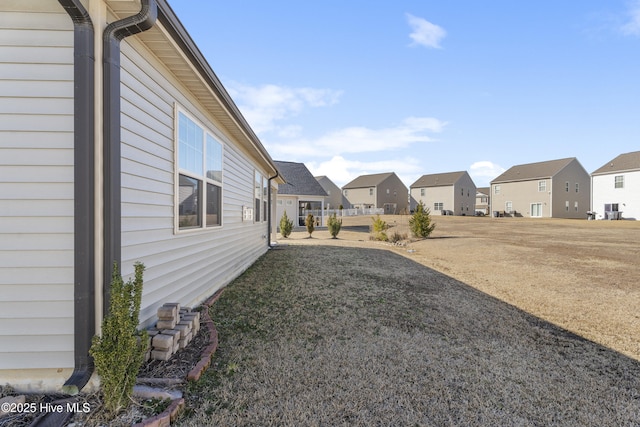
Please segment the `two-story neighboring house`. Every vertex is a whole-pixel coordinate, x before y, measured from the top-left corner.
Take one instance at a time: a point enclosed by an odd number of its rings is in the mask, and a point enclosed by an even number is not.
[[[383,208],[385,214],[397,214],[408,211],[408,189],[394,172],[385,173],[366,175],[362,175],[342,187],[342,192],[344,196],[350,204],[350,208],[360,209]]]
[[[315,178],[328,195],[325,199],[325,207],[330,210],[339,210],[341,206],[344,208],[348,207],[348,201],[344,197],[341,190],[331,179],[326,176],[317,176]]]
[[[475,215],[476,187],[472,179],[466,171],[453,172],[424,175],[410,186],[410,193],[413,206],[414,200],[416,205],[421,202],[434,213],[457,215]]]
[[[630,219],[640,219],[640,151],[636,151],[619,155],[592,173],[592,211],[596,212],[596,218],[613,219],[625,218]]]
[[[286,182],[278,185],[278,192],[276,214],[278,224],[285,211],[287,213],[287,217],[294,222],[294,226],[304,226],[306,217],[310,213],[314,215],[319,225],[324,225],[324,201],[327,195],[322,187],[303,163],[280,161],[274,161],[280,174]]]
[[[561,159],[513,166],[491,182],[491,208],[493,215],[519,216],[537,218],[586,218],[586,213],[590,207],[590,176],[576,158]]]
[[[488,215],[490,212],[490,197],[491,191],[490,187],[480,187],[476,189],[476,213],[480,215]]]

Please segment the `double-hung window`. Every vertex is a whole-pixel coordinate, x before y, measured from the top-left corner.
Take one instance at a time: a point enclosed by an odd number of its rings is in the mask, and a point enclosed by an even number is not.
[[[624,188],[624,175],[619,175],[614,177],[614,188],[619,189]]]
[[[541,180],[539,181],[538,182],[538,191],[541,192],[545,192],[546,190],[546,180]]]
[[[178,205],[178,229],[192,229],[218,226],[222,225],[222,181],[223,145],[204,127],[179,110],[177,124],[178,129],[177,134],[178,187],[177,191]]]

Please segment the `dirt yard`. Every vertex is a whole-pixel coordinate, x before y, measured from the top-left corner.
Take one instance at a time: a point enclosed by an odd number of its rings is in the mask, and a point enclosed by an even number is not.
[[[345,217],[338,240],[333,240],[326,229],[317,229],[310,240],[306,231],[298,229],[287,239],[279,239],[282,244],[323,244],[347,246],[384,247],[456,279],[542,319],[546,320],[583,337],[636,359],[640,361],[640,221],[602,221],[514,218],[432,216],[437,228],[429,239],[410,243],[403,247],[369,241],[369,227],[372,222],[371,217]],[[395,230],[408,234],[408,216],[381,216],[391,226],[389,234]]]

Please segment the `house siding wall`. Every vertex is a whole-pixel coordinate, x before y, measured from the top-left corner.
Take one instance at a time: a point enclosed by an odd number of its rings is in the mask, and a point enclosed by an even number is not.
[[[475,203],[476,187],[471,178],[468,174],[463,174],[455,184],[453,190],[454,206],[453,210],[455,215],[475,215]]]
[[[424,203],[425,207],[429,208],[432,214],[438,215],[443,213],[442,211],[434,209],[435,203],[443,203],[443,210],[454,210],[454,190],[453,186],[438,186],[440,187],[420,187],[411,189],[411,195],[416,201],[416,206],[421,201]],[[421,196],[421,189],[425,188],[425,196]]]
[[[506,202],[512,202],[512,208],[519,215],[526,217],[531,217],[531,203],[541,203],[542,211],[542,217],[551,217],[551,197],[549,193],[551,192],[551,179],[547,179],[502,183],[493,183],[491,186],[491,211],[505,211]],[[542,192],[538,190],[538,181],[546,180],[546,191]],[[495,186],[499,184],[501,189],[499,194],[495,194]]]
[[[553,177],[552,186],[553,208],[552,217],[557,218],[586,219],[586,213],[590,208],[590,187],[591,187],[589,174],[583,169],[579,162],[574,160],[570,163]],[[569,182],[569,192],[566,191],[566,183]],[[576,201],[578,204],[578,209],[576,212],[575,205]],[[579,191],[575,192],[577,182]],[[569,202],[569,211],[565,208]]]
[[[394,213],[398,214],[401,212],[408,210],[408,189],[396,175],[391,175],[376,187],[377,197],[377,208],[384,208],[384,204],[396,204],[396,212],[389,212],[385,211],[385,213]]]
[[[267,222],[242,221],[243,206],[254,206],[254,172],[266,173],[258,168],[222,129],[221,125],[202,108],[159,62],[136,41],[127,39],[122,45],[122,231],[122,270],[125,277],[133,272],[133,264],[139,261],[146,265],[144,290],[140,316],[141,324],[148,325],[154,322],[157,307],[167,302],[179,302],[184,305],[194,306],[239,275],[267,250]],[[174,184],[175,180],[174,103],[204,124],[223,144],[223,211],[222,226],[203,230],[174,232]]]
[[[0,206],[0,343],[0,383],[6,383],[6,370],[22,370],[35,366],[55,369],[73,366],[73,286],[74,276],[73,231],[74,227],[73,142],[73,27],[70,19],[57,2],[32,1],[28,2],[6,1],[0,7]]]
[[[350,188],[342,190],[344,196],[344,190],[347,190],[347,194],[345,197],[348,201],[350,205],[348,208],[352,208],[356,207],[356,206],[363,209],[364,205],[376,207],[376,187],[368,187],[364,188]],[[373,188],[373,195],[370,195],[370,188]]]
[[[597,175],[592,177],[592,204],[591,209],[597,213],[597,218],[604,218],[604,205],[610,203],[619,203],[619,208],[622,212],[622,217],[626,219],[631,219],[640,220],[640,171],[632,171],[628,172],[620,172],[604,175]],[[624,188],[615,189],[615,176],[624,175]]]

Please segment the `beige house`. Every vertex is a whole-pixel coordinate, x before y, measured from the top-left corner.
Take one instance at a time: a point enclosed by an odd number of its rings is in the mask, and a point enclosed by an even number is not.
[[[397,214],[408,211],[408,189],[394,172],[377,174],[363,175],[355,179],[342,187],[342,194],[347,199],[350,208],[359,209],[364,209],[379,208],[384,209],[384,214]]]
[[[513,166],[491,182],[491,210],[493,216],[517,216],[537,218],[586,218],[586,213],[590,208],[590,177],[588,173],[575,157]]]
[[[489,215],[490,211],[490,195],[491,191],[490,187],[480,187],[476,189],[476,205],[475,209],[477,214],[485,215]]]
[[[450,215],[475,215],[476,187],[468,173],[464,171],[453,172],[424,175],[410,186],[410,192],[412,203],[412,209],[416,205],[421,202],[435,214]]]
[[[277,226],[285,211],[290,220],[294,221],[294,226],[305,226],[305,220],[308,214],[313,214],[316,219],[318,225],[324,225],[324,213],[326,192],[303,163],[280,161],[275,161],[279,173],[286,182],[278,185],[277,207],[276,210]]]

